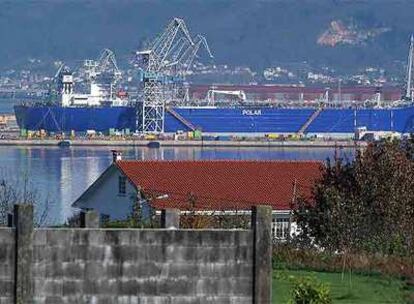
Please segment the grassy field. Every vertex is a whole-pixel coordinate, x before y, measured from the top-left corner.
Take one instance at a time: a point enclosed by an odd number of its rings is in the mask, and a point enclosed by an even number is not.
[[[329,284],[334,303],[368,304],[373,303],[377,304],[382,303],[394,303],[392,304],[404,303],[403,298],[403,283],[396,279],[389,279],[378,276],[368,276],[352,274],[352,276],[346,274],[342,277],[342,273],[307,272],[303,271],[283,271],[287,276],[311,276],[315,277],[322,282]],[[282,279],[283,276],[278,275],[281,271],[275,271],[273,278],[273,302],[278,304],[287,303],[290,295],[291,285],[287,279]]]

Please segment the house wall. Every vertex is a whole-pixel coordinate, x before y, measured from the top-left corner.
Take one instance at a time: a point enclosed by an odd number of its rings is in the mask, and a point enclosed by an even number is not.
[[[136,196],[136,189],[127,178],[126,189],[126,194],[122,196],[118,194],[118,177],[122,174],[116,166],[112,166],[97,182],[96,184],[91,186],[92,188],[90,192],[85,194],[77,203],[77,207],[84,209],[87,208],[96,210],[102,215],[107,215],[112,219],[124,219],[131,213],[132,209],[133,201]]]

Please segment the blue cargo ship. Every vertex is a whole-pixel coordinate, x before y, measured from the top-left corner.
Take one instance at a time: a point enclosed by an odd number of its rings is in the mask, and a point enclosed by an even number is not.
[[[163,132],[172,133],[199,130],[207,134],[227,135],[292,134],[316,134],[349,135],[363,129],[372,132],[394,132],[405,134],[414,132],[414,99],[411,81],[411,70],[413,61],[414,43],[413,37],[410,48],[408,80],[405,101],[383,106],[379,94],[375,107],[358,107],[354,104],[340,108],[329,107],[329,97],[323,103],[309,107],[298,106],[281,108],[270,104],[264,106],[246,104],[246,96],[243,91],[228,91],[212,90],[211,92],[231,94],[242,100],[238,105],[177,107],[179,106],[166,107],[162,120]],[[114,55],[110,50],[105,49],[97,62],[87,60],[85,66],[90,84],[90,92],[86,94],[74,94],[74,79],[72,73],[62,65],[55,77],[59,85],[57,92],[61,100],[50,105],[45,104],[19,105],[14,106],[17,123],[21,129],[37,131],[42,130],[49,132],[86,132],[91,129],[97,132],[109,133],[111,129],[139,132],[143,130],[145,111],[140,103],[131,104],[125,95],[114,95],[114,86],[120,78],[121,73],[117,67]],[[112,63],[109,69],[107,63]]]
[[[399,107],[379,109],[371,108],[351,109],[339,108],[284,108],[262,107],[258,108],[244,107],[174,107],[167,109],[165,114],[164,129],[165,133],[173,133],[180,131],[200,130],[204,133],[219,134],[287,134],[292,133],[315,134],[352,134],[359,128],[363,127],[370,131],[377,131],[407,133],[414,132],[414,106],[403,106]],[[79,132],[85,132],[91,130],[107,133],[110,129],[138,131],[136,127],[136,116],[137,110],[135,106],[68,107],[37,105],[28,106],[22,105],[16,105],[15,110],[17,122],[20,128],[28,130],[45,130],[49,132],[68,132],[72,130]]]

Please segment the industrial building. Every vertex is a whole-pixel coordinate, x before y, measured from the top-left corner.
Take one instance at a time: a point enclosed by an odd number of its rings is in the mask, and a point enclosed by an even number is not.
[[[169,208],[175,208],[185,212],[191,209],[200,212],[212,212],[216,214],[222,212],[228,214],[239,212],[249,213],[253,205],[270,205],[273,210],[273,222],[272,233],[275,238],[283,239],[295,230],[291,217],[292,207],[298,197],[309,197],[314,183],[321,175],[322,162],[312,161],[244,161],[227,160],[185,161],[147,161],[121,160],[119,154],[115,154],[114,161],[90,187],[73,203],[73,207],[88,210],[92,209],[98,211],[102,216],[112,219],[124,219],[131,215],[134,203],[139,202],[143,212],[149,207],[158,211]]]
[[[401,99],[401,88],[395,87],[355,86],[350,86],[339,88],[335,86],[330,87],[309,87],[297,85],[226,85],[222,84],[210,85],[202,85],[192,84],[188,90],[188,99],[202,101],[212,92],[216,92],[216,103],[233,99],[246,100],[259,102],[268,101],[273,103],[294,101],[304,103],[322,100],[330,102],[334,105],[336,103],[347,103],[356,102],[360,104],[367,101],[376,100],[379,93],[382,101],[390,102]],[[239,92],[239,95],[231,94],[227,94],[227,92]]]

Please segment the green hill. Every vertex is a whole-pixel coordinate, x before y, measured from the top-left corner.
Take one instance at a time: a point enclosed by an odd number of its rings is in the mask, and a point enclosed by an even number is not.
[[[160,31],[173,16],[184,17],[192,33],[202,33],[206,35],[219,63],[242,64],[254,67],[262,67],[281,62],[307,62],[354,69],[361,65],[391,65],[396,60],[405,60],[409,35],[414,29],[414,1],[410,0],[230,0],[151,0],[129,1],[125,0],[77,1],[50,0],[36,1],[10,1],[2,0],[0,4],[0,68],[15,66],[31,57],[47,60],[60,59],[67,61],[74,61],[89,57],[95,57],[101,48],[108,47],[114,49],[120,58],[126,60],[137,46]],[[329,26],[332,20],[340,20],[356,24],[362,28],[387,27],[389,31],[369,40],[364,45],[339,45],[332,47],[317,45],[317,39]]]

